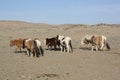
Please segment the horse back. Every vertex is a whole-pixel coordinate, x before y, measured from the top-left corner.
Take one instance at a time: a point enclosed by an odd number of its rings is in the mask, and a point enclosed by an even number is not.
[[[102,36],[93,35],[92,39],[91,39],[93,44],[100,45],[102,41]]]
[[[57,44],[57,40],[54,36],[53,38],[46,38],[46,44],[48,44],[52,45]]]
[[[32,40],[26,40],[24,44],[27,49],[31,49],[34,48],[34,41]]]
[[[11,46],[12,45],[15,45],[21,47],[23,43],[23,39],[19,38],[20,39],[15,39],[10,41]]]

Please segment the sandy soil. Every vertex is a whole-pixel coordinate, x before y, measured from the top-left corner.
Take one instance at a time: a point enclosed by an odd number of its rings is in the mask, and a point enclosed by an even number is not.
[[[0,80],[120,80],[120,29],[120,25],[91,25],[93,26],[87,25],[81,25],[77,24],[71,25],[67,24],[63,25],[55,25],[41,24],[37,24],[15,21],[0,21]],[[14,53],[15,49],[15,47],[10,47],[9,44],[10,39],[23,38],[30,38],[30,37],[34,38],[38,38],[40,39],[42,43],[46,37],[54,37],[58,34],[60,34],[65,36],[69,36],[72,38],[72,42],[74,50],[74,52],[72,53],[68,53],[57,51],[51,50],[53,51],[47,50],[45,50],[45,55],[42,57],[37,58],[35,57],[29,57],[24,53],[26,52],[18,53]],[[87,34],[96,34],[105,35],[111,47],[111,51],[93,51],[93,52],[88,49],[89,47],[85,45],[81,45],[79,40]],[[26,51],[25,49],[22,51]],[[43,43],[42,46],[44,47]]]

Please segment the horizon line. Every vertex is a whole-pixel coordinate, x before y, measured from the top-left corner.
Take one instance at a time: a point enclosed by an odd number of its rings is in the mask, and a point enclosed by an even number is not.
[[[70,25],[74,24],[72,25],[76,24],[89,25],[96,25],[100,24],[107,25],[108,24],[109,25],[118,24],[119,26],[120,23],[109,23],[101,22],[92,24],[84,23],[66,23],[56,24],[52,23],[40,22],[35,22],[23,20],[0,20],[0,22],[4,21],[2,22],[8,22],[6,21],[11,22],[22,22],[35,24],[42,24],[55,25],[63,25],[72,24]]]

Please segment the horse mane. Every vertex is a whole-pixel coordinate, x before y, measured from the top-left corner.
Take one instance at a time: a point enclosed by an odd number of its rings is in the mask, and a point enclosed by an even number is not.
[[[59,35],[57,35],[56,39],[58,39]]]
[[[25,41],[28,39],[23,39],[22,49],[23,47],[23,49],[26,48],[25,45]]]
[[[34,40],[39,40],[39,38],[35,38]]]

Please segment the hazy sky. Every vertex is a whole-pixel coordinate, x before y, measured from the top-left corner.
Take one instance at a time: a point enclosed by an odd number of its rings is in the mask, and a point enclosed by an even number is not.
[[[115,23],[120,24],[120,0],[0,0],[0,20],[17,20],[31,22],[41,23],[56,24],[66,24],[64,23],[71,24],[89,24],[106,23]]]

